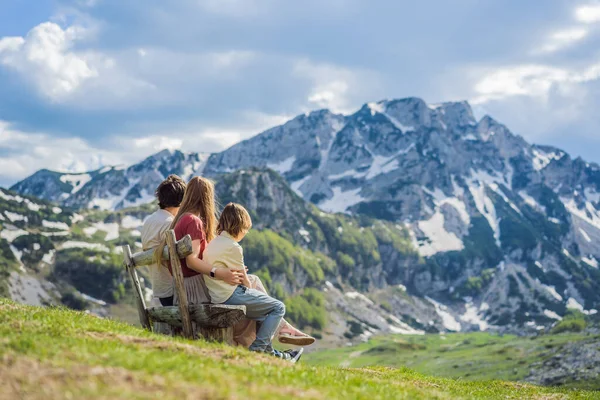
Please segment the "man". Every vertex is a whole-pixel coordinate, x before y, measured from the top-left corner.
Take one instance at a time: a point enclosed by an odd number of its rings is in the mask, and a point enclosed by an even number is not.
[[[186,186],[185,182],[177,175],[169,175],[157,188],[155,194],[159,204],[159,209],[146,219],[141,230],[141,234],[142,246],[145,251],[154,248],[159,245],[165,233],[169,228],[174,218],[178,211],[185,192]],[[172,306],[174,290],[172,277],[167,268],[156,264],[149,266],[150,272],[150,279],[153,291],[153,298],[150,306]],[[215,277],[232,285],[236,285],[241,283],[241,274],[234,271],[222,270]]]

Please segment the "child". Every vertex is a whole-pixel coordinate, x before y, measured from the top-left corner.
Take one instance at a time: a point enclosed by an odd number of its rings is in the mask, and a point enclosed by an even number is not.
[[[243,275],[243,284],[236,287],[212,278],[205,277],[205,282],[211,297],[211,302],[216,304],[237,305],[246,305],[246,318],[260,322],[260,327],[257,332],[256,339],[248,348],[252,351],[265,352],[296,363],[303,351],[288,350],[282,353],[272,348],[272,339],[285,313],[285,307],[283,303],[255,289],[251,289],[243,259],[243,250],[239,243],[249,231],[252,225],[250,216],[245,208],[237,204],[229,203],[224,209],[220,217],[217,228],[217,236],[208,244],[203,254],[203,258],[216,269],[221,268],[227,268],[241,271]]]

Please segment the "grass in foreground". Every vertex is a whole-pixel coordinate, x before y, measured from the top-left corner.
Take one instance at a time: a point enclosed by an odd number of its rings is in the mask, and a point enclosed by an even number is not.
[[[501,335],[480,332],[440,335],[389,336],[373,338],[366,343],[351,347],[327,350],[312,354],[306,362],[312,365],[353,367],[360,368],[375,365],[393,367],[407,367],[421,373],[429,375],[470,380],[481,380],[498,379],[515,381],[524,379],[529,373],[531,364],[549,358],[565,344],[585,340],[600,340],[600,335],[592,336],[581,333],[571,333],[544,335],[533,337],[520,337],[512,335]],[[589,387],[600,387],[600,376],[595,382],[587,382]]]
[[[130,399],[153,398],[169,399],[194,398],[244,398],[285,399],[302,397],[307,399],[354,398],[384,399],[403,398],[417,399],[430,398],[448,399],[471,398],[524,399],[600,398],[596,392],[557,390],[501,381],[473,382],[427,377],[407,369],[310,367],[304,364],[294,366],[272,358],[250,353],[242,349],[198,341],[193,342],[155,335],[125,324],[98,318],[81,313],[57,308],[48,309],[23,306],[0,298],[0,397],[35,399],[64,398],[126,398]]]

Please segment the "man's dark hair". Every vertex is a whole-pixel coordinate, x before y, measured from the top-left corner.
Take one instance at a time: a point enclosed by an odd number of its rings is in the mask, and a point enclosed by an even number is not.
[[[155,194],[158,200],[160,209],[163,209],[173,207],[179,207],[182,201],[186,188],[186,184],[178,175],[170,175],[157,187]]]

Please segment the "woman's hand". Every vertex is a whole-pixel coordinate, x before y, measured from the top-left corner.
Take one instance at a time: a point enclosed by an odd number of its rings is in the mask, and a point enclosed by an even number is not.
[[[242,284],[243,284],[243,272],[236,270],[231,270],[227,268],[217,268],[215,272],[215,277],[220,280],[224,281],[230,285],[236,286]]]

